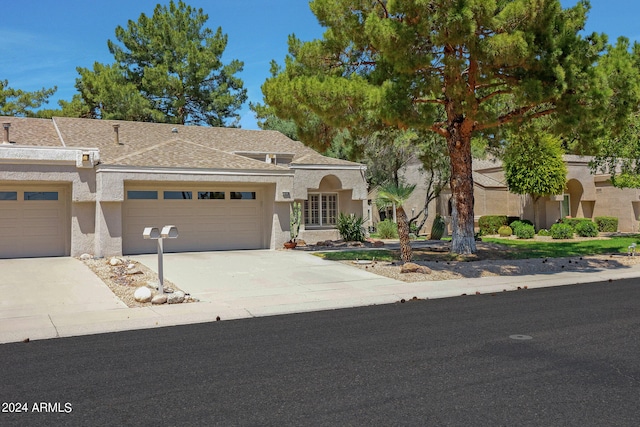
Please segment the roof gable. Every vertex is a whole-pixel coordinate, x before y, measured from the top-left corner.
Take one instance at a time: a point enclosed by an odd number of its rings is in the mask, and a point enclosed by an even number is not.
[[[109,162],[114,165],[145,167],[153,167],[174,168],[178,165],[184,168],[211,169],[263,170],[267,171],[286,170],[285,168],[241,156],[228,153],[178,138],[174,138],[124,155]]]

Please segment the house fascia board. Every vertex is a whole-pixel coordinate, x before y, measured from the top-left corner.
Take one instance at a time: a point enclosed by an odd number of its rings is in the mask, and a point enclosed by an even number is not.
[[[100,159],[98,148],[86,148],[76,147],[72,148],[64,147],[45,147],[19,146],[6,144],[0,146],[0,163],[11,164],[31,164],[74,165],[79,168],[91,168],[98,164]]]
[[[162,168],[152,168],[123,166],[107,165],[100,165],[95,172],[108,173],[137,173],[152,174],[175,175],[218,175],[235,176],[239,175],[246,176],[294,176],[293,172],[285,169],[281,170],[275,170],[263,171],[259,170],[225,169],[216,169]]]
[[[191,182],[198,185],[215,183],[219,185],[232,184],[257,185],[275,185],[275,202],[288,202],[292,201],[290,194],[293,187],[294,173],[290,171],[266,171],[218,170],[190,169],[139,168],[108,165],[102,165],[96,169],[98,201],[103,202],[120,202],[124,201],[126,183],[136,182],[177,183]]]
[[[295,153],[287,152],[281,152],[274,150],[265,150],[263,151],[232,151],[229,153],[236,155],[246,156],[259,155],[274,154],[278,156],[288,156],[292,157],[295,156]]]
[[[311,170],[360,170],[364,171],[368,168],[364,165],[324,165],[326,164],[319,165],[303,164],[305,165],[295,164],[289,164],[290,169]]]

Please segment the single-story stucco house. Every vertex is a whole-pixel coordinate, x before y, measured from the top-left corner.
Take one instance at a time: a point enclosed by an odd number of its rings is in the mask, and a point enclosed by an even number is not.
[[[563,194],[541,198],[537,203],[539,228],[549,228],[560,219],[566,217],[594,219],[599,216],[609,216],[618,218],[618,232],[640,232],[640,189],[622,189],[614,187],[611,183],[609,174],[593,173],[590,166],[591,157],[571,155],[564,155],[567,168],[567,184]],[[534,221],[533,203],[530,197],[509,193],[501,161],[495,160],[485,160],[473,159],[474,195],[474,213],[476,221],[483,215],[506,215]],[[424,207],[426,191],[424,179],[420,161],[412,161],[404,167],[400,174],[406,182],[418,185],[405,206],[408,215],[418,211]],[[429,205],[429,218],[421,233],[429,234],[436,212],[442,216],[450,223],[450,206],[451,192],[446,186],[440,196]],[[374,220],[380,217],[378,212],[374,212]]]
[[[300,238],[310,242],[337,238],[336,221],[340,212],[362,216],[367,214],[367,188],[364,165],[326,157],[278,132],[107,120],[60,118],[47,119],[0,117],[2,140],[0,147],[0,258],[93,255],[98,257],[156,252],[156,242],[142,238],[144,228],[176,225],[180,237],[164,241],[164,250],[169,252],[244,249],[279,249],[290,237],[290,210],[293,202],[300,202],[303,208]]]

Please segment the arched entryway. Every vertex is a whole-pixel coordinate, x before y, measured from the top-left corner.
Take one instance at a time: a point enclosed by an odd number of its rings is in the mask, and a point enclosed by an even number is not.
[[[583,193],[584,195],[584,189],[582,183],[576,179],[572,179],[567,182],[566,188],[567,188],[564,199],[561,203],[561,213],[562,217],[570,216],[571,218],[587,217],[591,216],[586,216],[581,204]]]

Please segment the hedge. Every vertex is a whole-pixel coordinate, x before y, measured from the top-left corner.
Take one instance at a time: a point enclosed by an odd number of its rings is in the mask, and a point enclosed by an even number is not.
[[[575,226],[575,230],[577,234],[581,237],[594,237],[598,236],[598,229],[596,224],[592,221],[582,221]]]
[[[569,239],[573,238],[574,233],[574,229],[568,224],[562,223],[556,223],[551,226],[550,233],[553,239]]]
[[[478,221],[479,231],[479,235],[493,235],[498,234],[499,227],[508,225],[508,219],[506,215],[488,215],[486,216],[481,216]]]
[[[599,232],[616,232],[618,229],[618,218],[614,217],[602,216],[600,217],[595,217],[594,221],[595,221]]]
[[[515,235],[520,239],[530,239],[534,237],[535,235],[535,230],[533,225],[522,222],[521,222],[519,226],[513,229]],[[518,223],[517,221],[513,223]]]
[[[561,222],[570,226],[575,230],[578,225],[579,224],[585,222],[592,222],[592,220],[588,218],[563,218]]]

